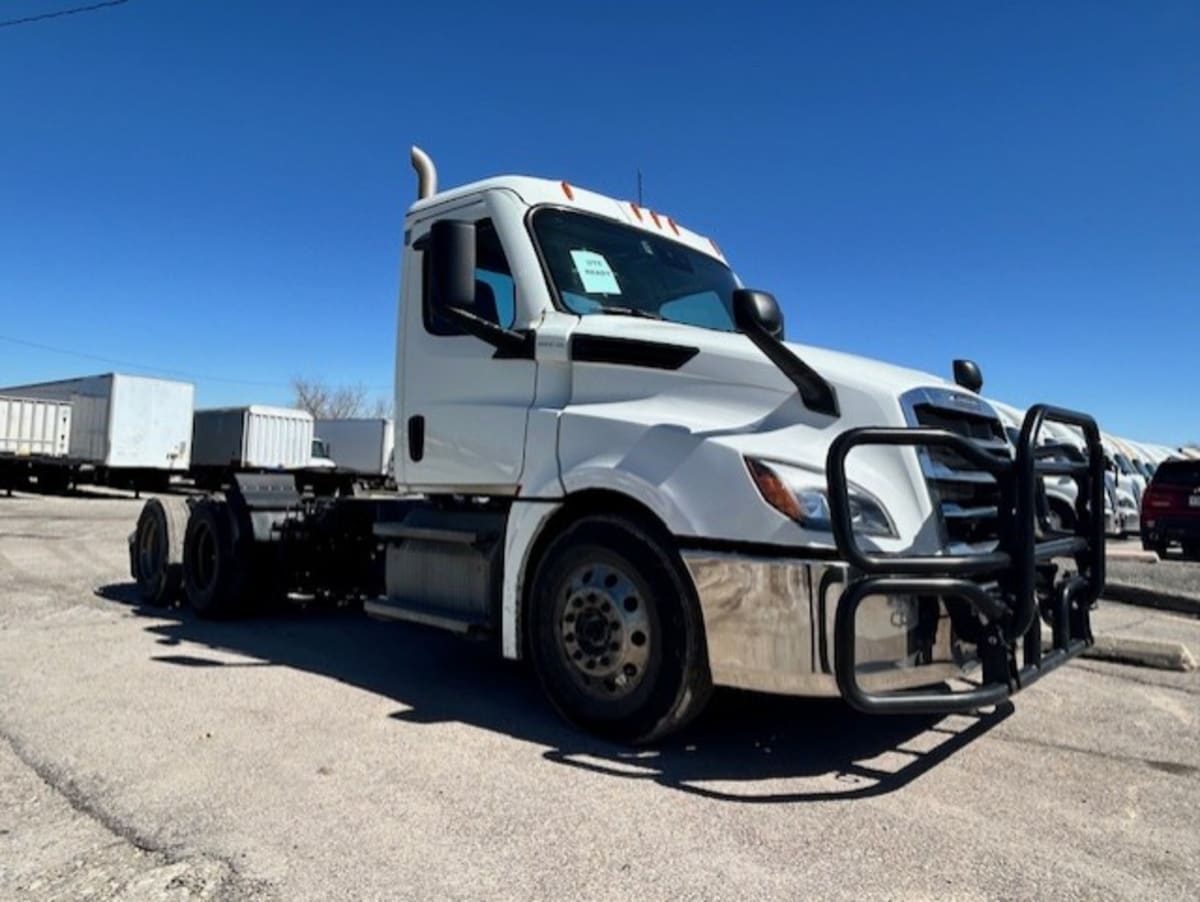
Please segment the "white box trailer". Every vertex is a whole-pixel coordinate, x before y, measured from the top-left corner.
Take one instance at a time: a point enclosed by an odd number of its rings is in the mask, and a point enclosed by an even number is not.
[[[65,454],[41,453],[27,458],[27,470],[44,490],[60,491],[75,483],[89,482],[138,489],[165,487],[172,473],[187,473],[190,463],[192,414],[194,406],[194,385],[185,382],[118,373],[109,373],[48,382],[0,387],[0,395],[70,407],[70,425]],[[19,484],[25,477],[19,473],[13,480]]]
[[[41,457],[62,458],[68,456],[72,413],[71,404],[45,400],[0,396],[0,455],[13,455],[19,457]]]
[[[314,432],[314,418],[305,410],[259,405],[199,410],[194,414],[192,463],[194,469],[217,469],[233,471],[279,469],[301,469],[309,466]]]
[[[394,424],[391,418],[355,418],[351,419],[319,419],[315,421],[315,437],[325,443],[326,452],[339,470],[346,470],[370,478],[382,478],[391,474],[394,443]]]
[[[76,461],[106,468],[149,469],[185,472],[190,464],[191,422],[194,404],[194,387],[191,383],[117,373],[110,373],[59,381],[0,388],[0,394],[70,404],[72,411],[68,456]]]

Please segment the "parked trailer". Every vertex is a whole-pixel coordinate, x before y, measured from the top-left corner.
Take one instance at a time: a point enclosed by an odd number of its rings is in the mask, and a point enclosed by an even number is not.
[[[69,451],[71,408],[69,404],[30,398],[0,397],[0,453],[26,457],[66,457]]]
[[[118,373],[110,373],[64,380],[0,388],[0,395],[57,405],[59,422],[64,407],[70,407],[68,436],[65,453],[32,455],[26,462],[29,471],[43,489],[61,490],[73,483],[95,483],[135,489],[156,489],[165,487],[173,474],[185,474],[190,466],[191,428],[195,389],[190,383]]]
[[[71,405],[39,399],[0,397],[0,488],[8,493],[27,484],[37,461],[62,459],[67,456],[69,449]]]
[[[742,288],[715,243],[663,215],[555,180],[501,176],[439,193],[432,160],[413,148],[420,189],[405,221],[396,367],[397,491],[343,498],[305,496],[290,473],[236,474],[224,494],[148,503],[130,542],[132,571],[147,602],[172,603],[179,591],[201,617],[236,616],[267,598],[296,594],[362,599],[366,613],[490,638],[507,659],[528,658],[555,708],[584,729],[623,740],[646,741],[678,729],[702,708],[714,685],[809,696],[841,696],[863,713],[953,713],[995,705],[1078,655],[1092,642],[1088,615],[1104,584],[1104,469],[1099,429],[1089,416],[1043,405],[1029,408],[1011,444],[994,409],[979,396],[983,376],[970,361],[956,361],[954,380],[784,340],[783,314],[771,294]],[[1042,478],[1059,474],[1077,485],[1073,523],[1050,523],[1039,490]],[[1039,439],[1051,421],[1081,430],[1079,459],[1056,459]]]
[[[363,481],[382,483],[393,472],[394,426],[391,418],[354,418],[350,419],[318,419],[315,423],[315,436],[324,443],[325,451],[338,469],[350,471],[361,477]]]
[[[256,405],[196,410],[194,415],[192,467],[230,467],[243,470],[296,469],[308,466],[315,423],[312,415],[301,409]]]
[[[209,488],[228,486],[234,474],[281,471],[296,473],[303,486],[326,493],[347,490],[354,480],[353,473],[330,469],[331,463],[313,459],[314,419],[306,410],[262,405],[200,409],[194,415],[191,475],[198,486]]]

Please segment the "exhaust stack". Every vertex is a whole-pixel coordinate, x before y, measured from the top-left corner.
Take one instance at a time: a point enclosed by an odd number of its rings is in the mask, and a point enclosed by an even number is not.
[[[414,144],[411,148],[410,157],[412,165],[418,176],[418,186],[417,199],[422,200],[432,196],[437,192],[437,175],[436,168],[430,156]]]

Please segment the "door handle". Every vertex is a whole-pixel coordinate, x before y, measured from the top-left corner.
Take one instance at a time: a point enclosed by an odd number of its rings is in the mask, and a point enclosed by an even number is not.
[[[425,430],[425,418],[421,415],[416,415],[409,418],[407,422],[407,434],[409,455],[411,460],[419,463],[423,457]]]

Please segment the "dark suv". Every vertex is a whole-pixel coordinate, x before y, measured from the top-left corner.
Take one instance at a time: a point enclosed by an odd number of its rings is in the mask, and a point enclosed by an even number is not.
[[[1185,556],[1192,559],[1200,559],[1200,460],[1168,460],[1160,464],[1144,495],[1141,508],[1141,535],[1144,548],[1155,551],[1161,556],[1172,542],[1180,541]]]

